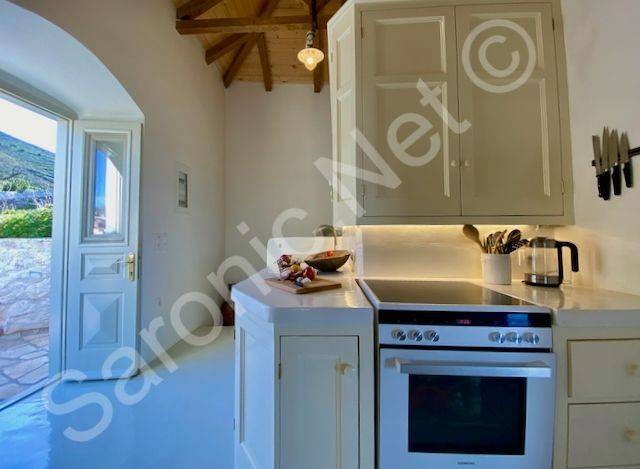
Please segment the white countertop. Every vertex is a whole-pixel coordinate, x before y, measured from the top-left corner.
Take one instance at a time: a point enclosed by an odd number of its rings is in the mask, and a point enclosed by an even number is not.
[[[475,282],[491,289],[537,305],[548,307],[554,311],[554,323],[559,326],[585,327],[602,326],[617,327],[640,326],[640,296],[599,289],[573,286],[563,286],[559,288],[533,287],[514,281],[513,285],[506,286],[488,285],[478,281]]]
[[[266,286],[270,289],[265,295],[251,278],[234,286],[232,292],[232,300],[262,320],[271,323],[303,323],[307,321],[335,321],[346,324],[352,324],[373,321],[373,308],[351,274],[345,273],[335,274],[322,274],[324,278],[341,281],[344,286],[340,289],[301,295],[297,295]],[[437,279],[433,278],[415,279],[395,279],[398,280],[456,280],[472,282],[490,289],[552,310],[554,314],[554,324],[564,327],[640,327],[640,296],[604,290],[570,286],[558,288],[532,287],[516,281],[510,286],[488,285],[477,279]],[[262,279],[274,276],[265,268],[254,277]]]
[[[342,324],[373,323],[373,308],[357,284],[353,276],[347,273],[321,274],[322,278],[342,282],[342,288],[333,290],[297,295],[271,287],[265,283],[261,284],[268,289],[265,294],[260,288],[259,280],[275,276],[267,268],[250,278],[235,285],[232,290],[232,299],[236,305],[236,314],[243,314],[238,305],[264,322],[282,324],[299,323],[318,320],[329,321],[337,321]]]

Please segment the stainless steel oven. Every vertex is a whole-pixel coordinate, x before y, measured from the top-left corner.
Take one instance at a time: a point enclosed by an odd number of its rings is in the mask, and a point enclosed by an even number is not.
[[[378,324],[378,469],[449,469],[465,467],[484,469],[551,469],[554,419],[555,359],[552,350],[551,311],[469,282],[449,281],[413,281],[369,279],[360,281],[361,287],[376,308]]]
[[[379,411],[379,457],[381,469],[401,468],[405,469],[432,468],[442,469],[468,467],[495,469],[550,469],[552,458],[555,380],[555,360],[552,353],[521,353],[391,348],[381,348],[379,359],[380,376]]]

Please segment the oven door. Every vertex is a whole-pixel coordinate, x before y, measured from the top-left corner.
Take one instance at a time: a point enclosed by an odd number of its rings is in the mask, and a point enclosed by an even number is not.
[[[441,469],[468,467],[492,469],[550,469],[552,464],[555,382],[555,361],[553,353],[525,353],[402,349],[382,348],[380,352],[379,449],[380,469],[422,469],[426,468]]]

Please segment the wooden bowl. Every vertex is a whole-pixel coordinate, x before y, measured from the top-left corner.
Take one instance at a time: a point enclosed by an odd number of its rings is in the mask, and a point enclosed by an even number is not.
[[[350,257],[350,253],[348,251],[338,250],[333,252],[333,256],[327,256],[327,251],[320,253],[314,254],[306,258],[305,262],[316,269],[322,272],[334,272],[345,264]]]

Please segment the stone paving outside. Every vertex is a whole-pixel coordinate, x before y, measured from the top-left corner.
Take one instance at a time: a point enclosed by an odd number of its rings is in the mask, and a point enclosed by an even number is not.
[[[49,375],[48,364],[48,350],[49,334],[47,328],[24,331],[6,335],[0,335],[0,405],[7,400],[18,394],[23,392],[47,379]]]

